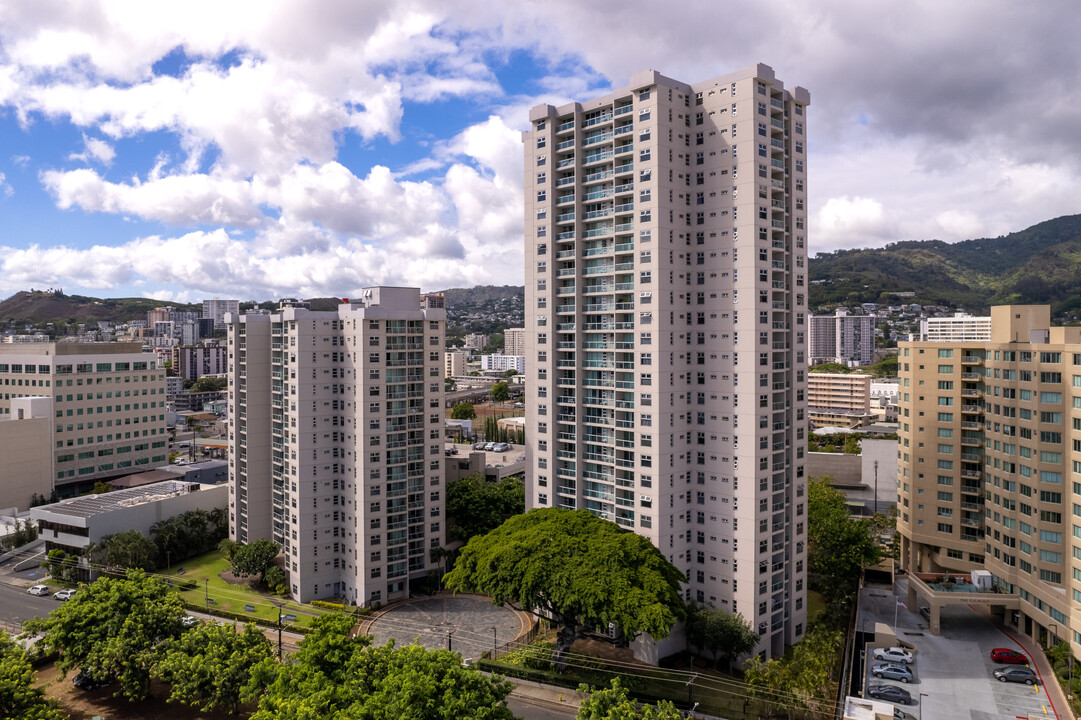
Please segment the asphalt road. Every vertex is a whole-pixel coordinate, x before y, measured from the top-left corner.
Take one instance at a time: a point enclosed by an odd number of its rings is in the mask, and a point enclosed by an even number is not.
[[[61,602],[54,599],[51,594],[46,596],[32,596],[27,594],[25,588],[0,584],[0,621],[6,624],[19,625],[35,617],[44,617],[56,607]]]
[[[527,720],[546,720],[550,718],[573,720],[577,714],[575,710],[566,706],[560,707],[550,703],[520,697],[512,696],[507,698],[507,705],[515,716]]]

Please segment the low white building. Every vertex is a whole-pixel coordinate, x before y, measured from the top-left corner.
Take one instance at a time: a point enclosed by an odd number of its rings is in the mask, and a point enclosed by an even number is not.
[[[228,501],[228,488],[227,484],[209,485],[177,480],[166,481],[95,495],[73,498],[30,509],[26,514],[39,523],[39,536],[46,541],[46,551],[59,548],[70,554],[80,551],[92,543],[99,543],[104,536],[134,529],[146,535],[155,523],[195,509],[207,510],[226,509]]]
[[[481,368],[482,371],[489,371],[504,372],[508,370],[514,370],[520,374],[524,374],[525,370],[525,356],[519,355],[511,355],[493,354],[480,356]]]

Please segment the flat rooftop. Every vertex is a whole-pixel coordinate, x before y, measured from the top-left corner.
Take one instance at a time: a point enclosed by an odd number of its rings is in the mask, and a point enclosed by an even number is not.
[[[52,520],[60,518],[73,519],[79,518],[84,519],[124,508],[150,503],[200,490],[200,484],[175,480],[168,480],[160,482],[96,495],[86,496],[64,500],[29,510],[30,516],[36,519]],[[69,524],[83,525],[77,522]]]

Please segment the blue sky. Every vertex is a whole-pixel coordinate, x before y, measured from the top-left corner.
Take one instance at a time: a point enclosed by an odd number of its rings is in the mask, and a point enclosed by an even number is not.
[[[1004,0],[893,3],[874,0],[675,2],[663,8],[637,0],[527,3],[297,1],[148,3],[132,0],[0,2],[0,297],[31,286],[106,296],[150,296],[188,301],[217,295],[247,299],[350,294],[371,283],[417,285],[427,289],[522,282],[522,152],[520,138],[530,106],[593,97],[649,68],[693,83],[764,61],[784,82],[810,89],[809,139],[810,248],[814,252],[930,237],[951,241],[1002,234],[1081,209],[1081,165],[1076,148],[1081,110],[1073,94],[1081,63],[1072,32],[1081,9],[1069,0],[1022,5]]]

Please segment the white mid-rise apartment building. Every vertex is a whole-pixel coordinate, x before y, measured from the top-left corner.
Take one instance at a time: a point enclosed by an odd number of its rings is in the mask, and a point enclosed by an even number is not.
[[[756,65],[740,72],[689,85],[650,70],[633,76],[629,85],[598,98],[557,107],[538,105],[529,112],[530,130],[524,133],[526,178],[526,326],[528,455],[527,506],[583,508],[649,538],[686,575],[685,598],[742,614],[763,636],[758,650],[776,656],[805,633],[806,552],[805,397],[807,90],[785,87],[768,66]],[[659,656],[683,647],[675,638],[654,650]]]
[[[411,582],[439,566],[430,560],[430,549],[441,544],[443,516],[443,355],[446,310],[426,305],[417,289],[380,287],[364,290],[360,300],[344,301],[336,311],[314,312],[301,303],[282,306],[276,314],[228,315],[230,459],[230,534],[239,543],[268,538],[283,545],[292,597],[301,602],[335,596],[363,605],[408,597]]]
[[[480,365],[482,371],[495,372],[505,372],[509,370],[513,370],[520,374],[525,373],[525,355],[517,355],[491,354],[480,356]]]
[[[10,416],[12,398],[51,397],[55,414],[54,443],[56,490],[62,496],[80,494],[96,481],[150,468],[167,461],[165,421],[166,403],[165,370],[158,368],[153,355],[143,353],[141,343],[35,342],[0,345],[0,416]]]
[[[225,329],[225,315],[229,313],[234,314],[239,314],[239,300],[223,300],[218,298],[203,300],[202,318],[213,319],[215,329]]]
[[[924,318],[920,320],[921,331],[919,340],[930,342],[989,342],[991,337],[991,316],[974,316],[964,313],[956,313],[952,316]]]
[[[868,365],[873,362],[875,345],[875,318],[871,315],[851,315],[844,309],[837,309],[834,315],[810,315],[808,329],[809,363],[813,365],[821,363],[832,362],[848,365]]]
[[[471,356],[470,351],[463,351],[453,350],[444,352],[444,377],[451,378],[464,376],[467,372],[467,364]]]

